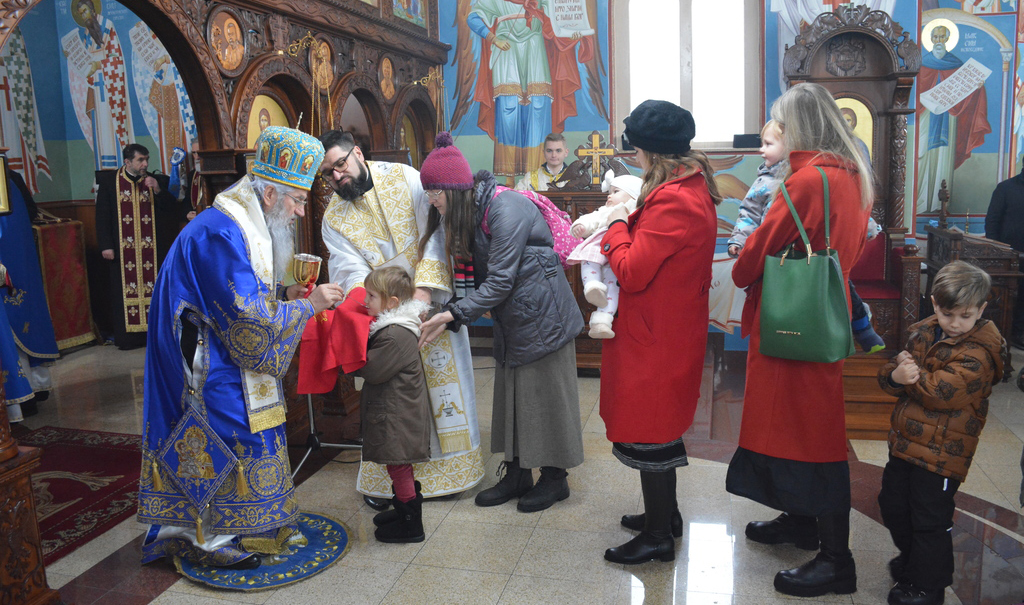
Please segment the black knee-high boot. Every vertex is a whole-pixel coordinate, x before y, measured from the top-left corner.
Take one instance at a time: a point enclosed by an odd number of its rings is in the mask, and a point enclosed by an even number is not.
[[[674,550],[675,544],[671,530],[671,515],[676,509],[674,472],[653,472],[641,471],[641,483],[643,494],[645,513],[645,526],[641,533],[625,544],[605,550],[605,559],[614,563],[629,564],[637,564],[653,560],[670,561],[674,560]]]
[[[678,508],[678,504],[676,496],[676,469],[666,471],[670,478],[673,507],[670,523],[672,535],[677,538],[682,537],[683,529],[681,515]],[[645,527],[645,513],[631,515],[623,515],[620,521],[621,526],[634,531],[642,531]]]
[[[819,554],[813,559],[797,568],[778,572],[775,577],[774,584],[776,590],[788,595],[802,597],[814,597],[830,593],[845,594],[856,592],[856,568],[849,546],[849,512],[817,517],[818,531],[821,547]]]

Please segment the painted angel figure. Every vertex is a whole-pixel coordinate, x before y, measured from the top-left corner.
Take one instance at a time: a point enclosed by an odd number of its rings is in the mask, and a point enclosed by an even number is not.
[[[552,132],[563,132],[566,118],[577,115],[576,92],[583,89],[579,65],[585,66],[590,99],[598,116],[608,120],[602,77],[606,72],[601,58],[597,30],[597,0],[576,0],[572,2],[559,2],[559,13],[553,14],[551,0],[458,0],[456,21],[457,31],[456,58],[457,72],[452,130],[456,130],[472,104],[479,103],[478,126],[494,140],[494,175],[516,177],[542,164],[544,136]],[[566,15],[577,15],[578,26],[568,25]]]

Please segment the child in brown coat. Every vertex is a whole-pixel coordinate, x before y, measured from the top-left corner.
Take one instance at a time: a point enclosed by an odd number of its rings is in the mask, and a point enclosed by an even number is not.
[[[951,533],[955,492],[967,476],[988,411],[988,396],[1002,377],[1006,345],[994,323],[981,317],[991,285],[990,277],[980,269],[963,261],[954,261],[937,272],[931,299],[937,313],[911,327],[907,348],[879,370],[878,379],[883,390],[900,398],[893,411],[889,436],[890,457],[883,474],[879,503],[883,520],[901,554],[888,564],[896,585],[889,591],[889,605],[941,605],[946,587],[951,585],[954,564]]]
[[[422,523],[422,495],[413,475],[413,463],[429,460],[431,413],[428,392],[419,352],[420,315],[430,308],[427,304],[413,299],[414,286],[411,277],[401,267],[387,267],[372,271],[365,279],[366,306],[370,315],[376,318],[371,325],[366,365],[356,373],[364,379],[361,401],[362,458],[385,466],[394,486],[393,509],[374,516],[375,536],[381,542],[404,543],[421,542],[425,539]]]

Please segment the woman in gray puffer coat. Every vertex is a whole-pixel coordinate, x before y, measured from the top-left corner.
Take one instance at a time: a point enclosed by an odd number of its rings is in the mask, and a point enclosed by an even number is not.
[[[476,494],[477,506],[495,506],[517,497],[520,512],[542,511],[569,495],[566,469],[584,462],[577,384],[574,339],[584,328],[583,318],[553,247],[552,233],[534,202],[512,190],[498,188],[492,173],[483,170],[474,175],[448,133],[439,133],[435,148],[425,160],[419,175],[432,208],[425,233],[421,234],[421,248],[441,225],[445,229],[447,250],[453,266],[455,297],[442,311],[422,324],[420,345],[434,339],[447,326],[455,330],[490,311],[494,322],[494,356],[496,360],[492,420],[492,453],[503,452],[505,474],[495,486]],[[540,466],[540,480],[534,485],[532,469]]]

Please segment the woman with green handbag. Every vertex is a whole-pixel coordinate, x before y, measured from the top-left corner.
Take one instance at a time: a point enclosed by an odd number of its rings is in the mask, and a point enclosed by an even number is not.
[[[844,397],[842,382],[842,353],[826,358],[839,360],[831,363],[781,358],[777,348],[765,347],[762,319],[775,316],[774,299],[762,299],[762,289],[780,264],[825,262],[824,281],[841,280],[840,309],[845,312],[846,333],[815,338],[843,340],[849,336],[849,309],[841,309],[850,271],[862,254],[873,195],[872,175],[841,112],[828,91],[818,84],[796,84],[774,103],[770,116],[780,124],[791,164],[783,188],[788,197],[780,195],[765,214],[762,225],[750,237],[733,267],[735,285],[748,288],[743,317],[743,334],[750,334],[742,423],[738,449],[728,467],[727,490],[783,512],[775,521],[748,523],[746,530],[747,539],[768,544],[793,543],[803,549],[821,550],[814,559],[795,569],[780,571],[775,577],[775,590],[800,597],[853,593],[856,589],[856,571],[849,544],[850,487],[846,445]],[[771,330],[770,338],[786,332],[799,341],[800,329]],[[766,265],[772,265],[772,275],[766,276]],[[817,353],[802,358],[818,359]]]

